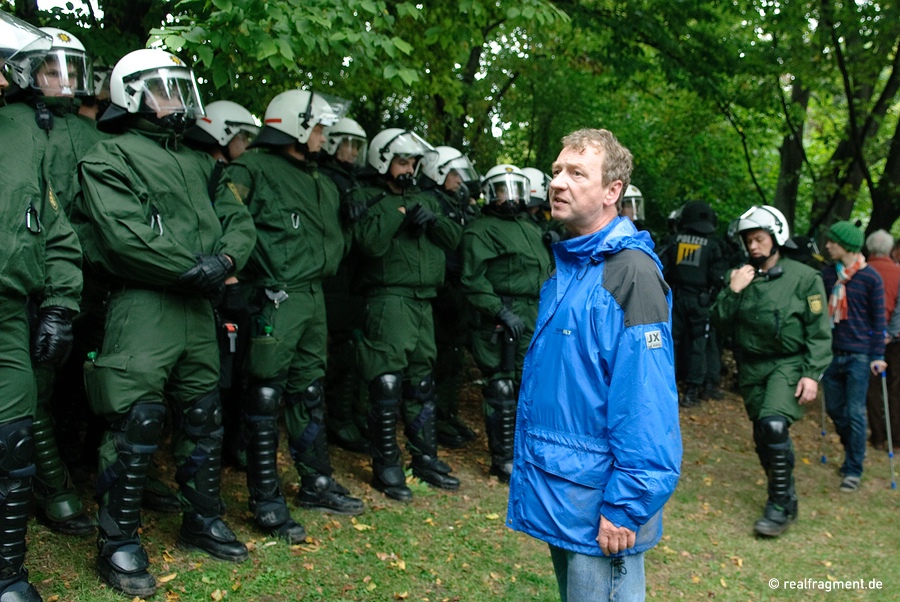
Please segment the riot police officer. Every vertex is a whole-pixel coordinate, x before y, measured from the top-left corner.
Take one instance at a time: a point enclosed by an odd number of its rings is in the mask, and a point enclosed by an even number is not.
[[[462,245],[464,261],[461,282],[467,300],[478,311],[477,324],[472,343],[473,355],[487,382],[483,390],[483,406],[491,460],[490,472],[504,482],[509,482],[512,466],[517,394],[525,354],[535,328],[541,286],[549,274],[551,260],[539,227],[523,209],[529,197],[530,181],[515,165],[502,164],[491,168],[485,175],[482,186],[485,202],[481,217],[464,230]]]
[[[431,302],[445,277],[445,251],[452,251],[459,243],[462,227],[443,215],[437,200],[417,190],[414,174],[417,162],[434,149],[414,132],[390,127],[371,139],[368,164],[376,173],[371,185],[353,197],[368,204],[367,215],[354,227],[354,241],[360,253],[360,284],[366,295],[366,320],[364,336],[359,348],[360,369],[369,389],[370,409],[368,425],[372,453],[373,487],[395,500],[408,501],[412,499],[400,461],[400,451],[396,438],[396,425],[401,403],[414,475],[436,487],[455,491],[459,486],[459,480],[449,474],[452,469],[437,457],[435,390],[433,374],[436,353]]]
[[[437,352],[435,371],[437,418],[437,436],[439,444],[452,448],[459,448],[475,438],[475,432],[459,417],[459,405],[466,362],[465,351],[469,344],[469,311],[459,283],[462,269],[462,250],[446,251],[445,282],[438,290],[433,306]],[[439,146],[423,158],[419,166],[420,185],[438,201],[444,215],[464,227],[477,217],[466,182],[477,181],[478,176],[470,160],[457,149],[447,146]]]
[[[831,361],[831,332],[826,305],[824,284],[819,274],[809,267],[782,256],[782,248],[789,243],[789,227],[782,213],[774,207],[764,205],[753,207],[743,214],[733,227],[747,256],[746,264],[729,272],[712,309],[712,315],[717,327],[733,337],[739,359],[739,385],[749,419],[753,424],[753,436],[760,462],[768,478],[768,499],[762,516],[753,524],[757,535],[773,537],[781,534],[797,519],[798,505],[793,478],[794,456],[789,430],[791,424],[803,415],[803,406],[816,399],[818,382]]]
[[[0,262],[0,368],[0,522],[0,598],[28,602],[40,602],[41,596],[28,581],[28,571],[24,568],[26,535],[32,476],[34,472],[32,421],[37,395],[33,366],[51,366],[63,361],[71,346],[71,318],[77,312],[82,283],[80,267],[81,251],[78,241],[52,189],[46,185],[40,170],[45,146],[37,141],[27,127],[0,113],[0,137],[4,142],[0,149],[0,207],[4,249]],[[37,60],[52,45],[50,36],[0,10],[0,91],[7,87],[4,64],[8,60],[15,61],[19,52],[27,52]],[[33,339],[30,335],[25,300],[30,295],[34,298],[38,317]]]
[[[145,49],[129,53],[117,63],[111,76],[111,104],[98,123],[101,128],[122,135],[98,144],[79,164],[84,195],[81,213],[87,218],[89,236],[84,239],[86,260],[112,284],[102,350],[84,369],[92,409],[110,424],[101,446],[97,494],[99,502],[98,572],[111,587],[132,596],[150,597],[157,585],[149,571],[149,559],[139,537],[141,499],[151,455],[157,448],[165,412],[164,399],[173,403],[176,480],[186,504],[178,539],[182,545],[202,550],[217,558],[237,562],[247,559],[249,553],[220,516],[223,509],[220,495],[222,432],[218,382],[219,365],[212,302],[223,294],[225,280],[246,263],[256,238],[251,215],[236,199],[224,197],[210,204],[207,187],[213,159],[183,146],[182,135],[203,112],[193,72],[177,57],[161,50]]]
[[[325,140],[323,129],[341,116],[320,96],[312,91],[290,90],[277,95],[266,108],[265,124],[252,146],[261,150],[245,154],[225,168],[216,201],[229,197],[237,198],[248,206],[257,229],[257,243],[241,278],[251,286],[251,338],[245,367],[248,387],[245,403],[245,427],[249,433],[247,478],[251,510],[259,526],[296,544],[305,539],[304,529],[291,518],[279,485],[277,471],[278,413],[283,396],[289,449],[300,478],[299,506],[344,514],[360,514],[364,509],[363,503],[333,479],[325,428],[325,402],[322,382],[326,366],[327,332],[322,279],[335,273],[351,237],[341,223],[339,194],[331,179],[319,175],[315,161]]]

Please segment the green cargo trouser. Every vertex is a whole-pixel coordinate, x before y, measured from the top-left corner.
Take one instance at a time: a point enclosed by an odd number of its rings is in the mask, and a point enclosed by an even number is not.
[[[85,382],[93,411],[115,425],[139,402],[162,403],[165,398],[173,403],[177,425],[189,424],[197,415],[190,416],[198,401],[217,391],[218,383],[219,357],[212,306],[205,299],[143,289],[125,289],[111,295],[102,350],[95,360],[85,363]],[[176,464],[180,469],[187,465],[198,446],[182,427],[173,431],[173,450]],[[100,448],[100,475],[116,462],[117,450],[113,431],[107,430]],[[212,406],[204,406],[206,412],[220,413],[217,395]],[[182,490],[193,487],[192,480],[182,484]],[[222,438],[220,433],[208,433],[207,437]]]
[[[247,361],[248,380],[251,388],[262,384],[283,388],[285,395],[285,421],[296,466],[300,476],[322,472],[299,461],[292,443],[301,440],[312,419],[311,409],[303,402],[304,393],[310,385],[324,377],[327,351],[327,333],[325,299],[320,284],[313,284],[302,290],[288,290],[288,297],[277,306],[265,296],[264,289],[258,292],[257,299],[266,299],[262,309],[252,318],[253,330]]]
[[[364,381],[368,383],[380,375],[388,373],[402,373],[405,379],[417,381],[433,373],[436,352],[431,300],[384,294],[380,294],[367,298],[365,336],[358,349],[359,362]]]
[[[11,299],[4,297],[0,299],[0,424],[23,418],[31,418],[34,414],[36,395],[36,385],[31,360],[29,330],[24,299]]]
[[[743,353],[740,358],[739,384],[740,392],[744,399],[745,406],[749,419],[754,422],[761,418],[769,416],[784,416],[790,424],[803,417],[804,410],[794,395],[797,384],[802,376],[802,359],[796,356],[763,359],[755,356],[751,358]]]

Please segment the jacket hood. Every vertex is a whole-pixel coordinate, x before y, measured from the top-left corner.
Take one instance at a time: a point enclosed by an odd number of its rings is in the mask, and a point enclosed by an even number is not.
[[[587,260],[595,264],[603,261],[606,255],[614,254],[625,249],[632,249],[639,250],[650,256],[662,271],[662,265],[653,250],[656,245],[647,231],[638,231],[630,219],[626,217],[617,217],[609,224],[597,232],[586,235],[562,240],[552,245],[553,250],[560,259],[568,263],[580,264]]]

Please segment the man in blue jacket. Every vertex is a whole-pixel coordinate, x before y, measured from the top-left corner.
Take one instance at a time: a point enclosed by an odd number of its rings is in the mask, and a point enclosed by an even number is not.
[[[543,286],[535,334],[526,356],[518,405],[514,466],[511,478],[507,525],[549,543],[562,602],[613,599],[644,600],[645,591],[643,552],[655,546],[662,534],[662,508],[673,492],[679,479],[682,450],[679,427],[671,329],[671,295],[649,236],[636,230],[630,220],[618,217],[617,204],[632,171],[632,156],[608,130],[584,129],[562,138],[563,149],[553,165],[550,197],[553,218],[564,223],[571,237],[553,245],[557,271]]]

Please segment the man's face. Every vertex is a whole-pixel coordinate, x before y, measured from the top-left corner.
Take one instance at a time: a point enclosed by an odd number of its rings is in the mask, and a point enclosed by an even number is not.
[[[68,63],[65,68],[61,65],[56,57],[48,57],[38,68],[34,75],[34,83],[46,97],[74,97],[73,87],[78,80],[78,73],[77,66],[72,63]]]
[[[403,174],[414,174],[417,159],[413,157],[407,158],[396,156],[391,160],[389,171],[389,175],[395,179]]]
[[[494,189],[496,197],[496,202],[498,205],[502,205],[506,203],[509,199],[509,195],[508,190],[506,186],[502,184],[497,184]]]
[[[771,235],[766,231],[762,229],[755,229],[748,232],[743,235],[745,245],[750,257],[757,258],[761,258],[770,256],[774,246],[774,242]]]
[[[838,243],[828,238],[825,243],[826,250],[829,256],[832,261],[838,261],[844,259],[848,255],[853,254]]]
[[[310,153],[315,153],[321,151],[323,145],[326,139],[324,133],[324,126],[321,124],[316,124],[310,134],[308,141],[306,143]]]
[[[563,149],[552,167],[552,179],[550,183],[550,200],[552,217],[564,223],[569,230],[577,235],[584,235],[598,231],[617,216],[616,202],[622,188],[622,180],[616,180],[604,187],[602,183],[604,158],[602,152],[588,145],[582,152],[569,147]]]
[[[231,160],[235,160],[241,156],[245,152],[251,141],[251,137],[249,133],[245,131],[240,131],[228,142],[228,150]]]
[[[155,110],[157,118],[162,118],[168,115],[184,111],[185,107],[183,102],[177,94],[167,94],[160,83],[150,85],[145,93],[147,97],[145,100],[148,106]]]
[[[345,138],[340,144],[335,154],[336,159],[341,162],[351,164],[355,163],[359,154],[359,146],[358,141],[349,138]]]
[[[459,188],[463,181],[461,175],[454,169],[447,175],[444,184],[444,189],[451,193],[455,193]]]

